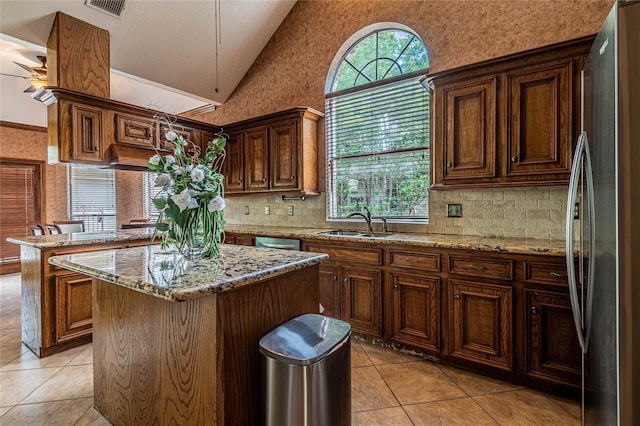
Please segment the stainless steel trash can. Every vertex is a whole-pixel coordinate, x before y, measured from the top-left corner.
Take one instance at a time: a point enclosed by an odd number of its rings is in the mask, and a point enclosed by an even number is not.
[[[316,314],[306,314],[295,318],[270,331],[259,341],[259,349],[261,354],[263,394],[262,403],[263,414],[266,426],[351,426],[351,388],[350,325],[346,322]]]

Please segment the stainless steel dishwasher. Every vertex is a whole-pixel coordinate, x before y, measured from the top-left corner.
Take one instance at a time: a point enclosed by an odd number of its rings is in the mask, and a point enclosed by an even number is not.
[[[282,249],[289,250],[295,250],[299,251],[301,249],[301,245],[300,240],[295,239],[277,238],[258,236],[255,239],[255,247],[272,248]]]

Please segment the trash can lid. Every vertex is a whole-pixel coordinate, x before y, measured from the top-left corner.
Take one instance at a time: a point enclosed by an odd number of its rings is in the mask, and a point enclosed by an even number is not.
[[[286,363],[298,365],[310,365],[323,358],[350,336],[350,325],[343,321],[316,314],[303,314],[277,327],[262,337],[259,342],[260,352],[266,356],[277,359]]]

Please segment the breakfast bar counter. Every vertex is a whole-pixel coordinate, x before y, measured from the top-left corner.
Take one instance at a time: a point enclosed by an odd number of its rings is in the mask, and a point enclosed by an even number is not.
[[[223,245],[217,258],[188,261],[172,252],[163,252],[158,245],[51,257],[50,264],[90,276],[93,282],[94,405],[114,425],[142,424],[259,425],[260,382],[258,341],[268,331],[301,314],[318,312],[318,264],[328,257],[323,254]]]

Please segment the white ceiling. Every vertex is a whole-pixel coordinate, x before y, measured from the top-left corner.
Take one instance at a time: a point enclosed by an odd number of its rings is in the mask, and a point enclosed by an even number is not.
[[[8,1],[0,0],[0,69],[2,73],[28,76],[27,72],[10,61],[15,61],[31,66],[40,65],[35,56],[46,52],[46,44],[56,11],[60,11],[110,32],[111,79],[111,97],[121,101],[174,113],[180,112],[208,104],[220,104],[226,101],[294,4],[296,0],[210,0],[206,1],[178,0],[171,1],[129,0],[120,19],[86,6],[84,0],[57,1],[53,0]],[[29,82],[20,78],[0,76],[0,120],[46,126],[46,109],[23,92]],[[216,79],[215,6],[219,6],[220,28]]]

